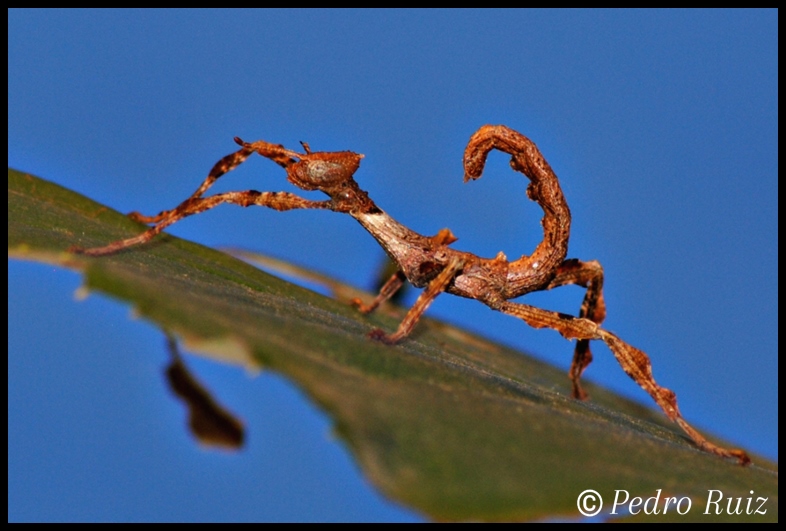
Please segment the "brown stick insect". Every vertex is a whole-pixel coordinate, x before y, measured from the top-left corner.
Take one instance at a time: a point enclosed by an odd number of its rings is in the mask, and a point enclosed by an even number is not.
[[[305,154],[263,141],[248,143],[235,138],[241,149],[221,159],[194,193],[177,207],[154,216],[130,213],[132,220],[155,224],[140,235],[96,248],[73,250],[91,256],[107,255],[149,241],[165,228],[182,219],[225,203],[247,206],[258,205],[281,211],[296,209],[323,209],[350,214],[373,236],[398,266],[397,270],[368,306],[357,300],[352,301],[363,313],[369,313],[389,298],[407,281],[424,289],[395,332],[389,334],[379,329],[370,331],[370,337],[392,345],[406,338],[434,299],[443,292],[478,300],[493,309],[521,319],[534,328],[551,328],[567,339],[577,341],[569,374],[574,398],[583,399],[587,396],[580,383],[581,375],[592,360],[590,340],[600,340],[606,343],[626,373],[650,395],[670,419],[678,424],[702,450],[719,456],[735,458],[743,466],[751,461],[743,450],[722,448],[708,441],[685,421],[678,409],[675,394],[654,381],[649,357],[600,326],[607,314],[602,292],[603,270],[598,262],[566,259],[571,219],[570,212],[556,175],[532,141],[506,126],[485,125],[472,135],[464,153],[464,181],[480,178],[489,152],[496,149],[511,155],[510,166],[530,179],[527,196],[539,204],[545,213],[542,222],[544,237],[531,255],[511,261],[501,252],[492,260],[448,247],[457,239],[449,229],[443,229],[434,236],[423,236],[400,224],[379,208],[352,178],[364,156],[350,151],[332,152],[312,152],[308,144],[303,143]],[[203,196],[216,180],[241,164],[255,152],[285,168],[289,182],[304,190],[320,190],[331,198],[321,201],[309,200],[287,192],[260,192],[252,190]],[[575,283],[587,289],[578,317],[538,308],[509,300],[531,292],[550,289]]]

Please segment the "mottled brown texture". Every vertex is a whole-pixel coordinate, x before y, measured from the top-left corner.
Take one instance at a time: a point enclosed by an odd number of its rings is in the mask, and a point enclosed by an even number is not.
[[[481,177],[489,151],[496,149],[511,155],[510,167],[530,179],[526,194],[543,208],[543,239],[531,254],[510,262],[502,252],[491,259],[449,248],[456,238],[448,228],[432,236],[423,236],[400,224],[380,209],[358,185],[353,177],[363,156],[352,152],[314,152],[304,143],[305,154],[263,141],[247,143],[235,138],[242,149],[221,159],[193,195],[172,210],[150,217],[132,213],[131,218],[155,225],[139,236],[111,243],[104,247],[73,250],[91,256],[107,255],[150,240],[166,227],[185,217],[199,213],[226,202],[244,206],[256,205],[281,210],[305,208],[326,209],[350,214],[375,238],[399,268],[368,307],[358,300],[352,302],[367,314],[392,296],[407,280],[415,286],[425,288],[396,331],[392,335],[375,328],[370,334],[372,338],[391,344],[401,341],[410,333],[433,300],[442,292],[478,300],[495,310],[520,318],[534,328],[550,328],[577,342],[570,371],[574,397],[583,400],[586,396],[579,379],[592,360],[589,342],[597,339],[606,343],[626,373],[650,395],[671,420],[675,422],[705,451],[747,464],[751,461],[743,450],[721,448],[708,441],[685,421],[678,410],[675,393],[655,383],[648,356],[600,327],[607,313],[602,293],[603,271],[598,262],[566,259],[570,229],[571,215],[556,175],[532,141],[506,126],[485,125],[472,135],[464,154],[465,181]],[[311,201],[290,193],[246,191],[203,196],[216,180],[242,163],[255,152],[274,161],[286,170],[288,181],[302,189],[323,191],[331,199],[323,201]],[[569,284],[576,284],[588,289],[577,317],[508,301],[531,292],[550,289]]]

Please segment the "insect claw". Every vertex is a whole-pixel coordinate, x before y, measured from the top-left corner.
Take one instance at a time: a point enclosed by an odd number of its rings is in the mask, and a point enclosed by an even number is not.
[[[391,345],[397,343],[392,338],[381,329],[375,328],[368,333],[368,337],[376,341],[379,341],[386,344]]]

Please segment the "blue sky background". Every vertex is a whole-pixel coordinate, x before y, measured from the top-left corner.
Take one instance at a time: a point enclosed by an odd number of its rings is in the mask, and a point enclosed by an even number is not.
[[[192,192],[219,158],[235,149],[232,138],[263,139],[296,148],[302,139],[316,150],[351,150],[366,154],[356,178],[385,211],[425,235],[449,226],[460,239],[453,247],[485,256],[529,254],[541,237],[539,208],[525,198],[526,181],[507,169],[507,157],[493,155],[483,180],[462,185],[461,157],[468,137],[484,123],[503,123],[534,139],[559,176],[574,217],[569,256],[601,261],[606,272],[607,328],[651,355],[657,382],[677,392],[683,415],[698,426],[775,460],[778,456],[777,265],[778,24],[776,11],[42,11],[8,11],[8,165],[57,182],[122,211],[156,212],[174,206]],[[78,274],[48,266],[9,260],[8,520],[416,520],[420,517],[376,494],[332,431],[328,420],[282,377],[266,373],[254,379],[239,369],[187,357],[198,377],[249,426],[248,447],[238,455],[204,451],[186,434],[184,407],[170,397],[160,373],[168,361],[162,335],[150,324],[129,318],[129,308],[96,295],[77,303]],[[170,233],[210,245],[234,245],[282,257],[368,288],[384,253],[351,218],[328,212],[275,212],[226,206],[175,225]],[[551,331],[538,331],[474,302],[443,295],[428,313],[532,353],[567,370],[573,347]],[[586,377],[648,405],[652,402],[621,370],[607,349],[598,345]],[[226,178],[217,189],[292,190],[279,167],[259,160]],[[525,298],[531,304],[576,314],[583,290],[569,287]]]

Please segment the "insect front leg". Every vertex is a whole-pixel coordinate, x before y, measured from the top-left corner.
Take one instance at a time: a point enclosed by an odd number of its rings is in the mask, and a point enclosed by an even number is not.
[[[603,282],[603,270],[600,264],[596,261],[583,262],[576,259],[567,259],[558,267],[557,274],[544,289],[550,289],[561,286],[575,284],[587,288],[579,313],[579,318],[586,318],[600,325],[605,320],[606,310],[602,292]],[[589,339],[578,339],[576,346],[569,374],[573,387],[572,393],[574,398],[583,400],[589,397],[580,384],[580,379],[584,371],[593,359]]]
[[[222,158],[213,167],[206,178],[194,193],[172,210],[165,210],[154,216],[146,216],[136,212],[129,213],[129,218],[142,223],[154,223],[155,225],[140,235],[111,243],[105,246],[86,249],[74,246],[70,249],[72,252],[94,256],[108,255],[130,247],[148,242],[167,227],[186,217],[203,212],[224,203],[236,204],[244,207],[253,205],[264,206],[281,211],[299,208],[311,208],[330,209],[333,205],[327,201],[310,201],[290,193],[280,192],[260,192],[252,190],[240,192],[231,192],[219,194],[205,198],[204,194],[222,176],[238,167],[252,154],[256,152],[285,168],[296,162],[292,157],[299,155],[278,145],[262,141],[247,143],[236,137],[235,142],[242,146],[241,149]]]
[[[220,159],[213,167],[206,178],[192,195],[180,204],[176,209],[163,211],[154,216],[146,216],[138,212],[132,212],[127,215],[132,219],[145,224],[161,222],[172,217],[177,209],[181,208],[187,203],[203,196],[206,191],[221,177],[225,174],[235,169],[247,159],[256,150],[250,145],[244,145],[243,148]]]
[[[287,192],[261,192],[250,190],[249,191],[221,193],[206,198],[193,196],[182,203],[176,208],[163,214],[157,224],[140,235],[111,243],[105,246],[85,249],[77,248],[71,248],[72,252],[94,256],[99,256],[111,254],[126,248],[148,242],[167,227],[184,218],[193,215],[198,214],[224,203],[234,204],[245,207],[254,205],[267,207],[280,211],[295,209],[332,209],[332,201],[312,201]]]

